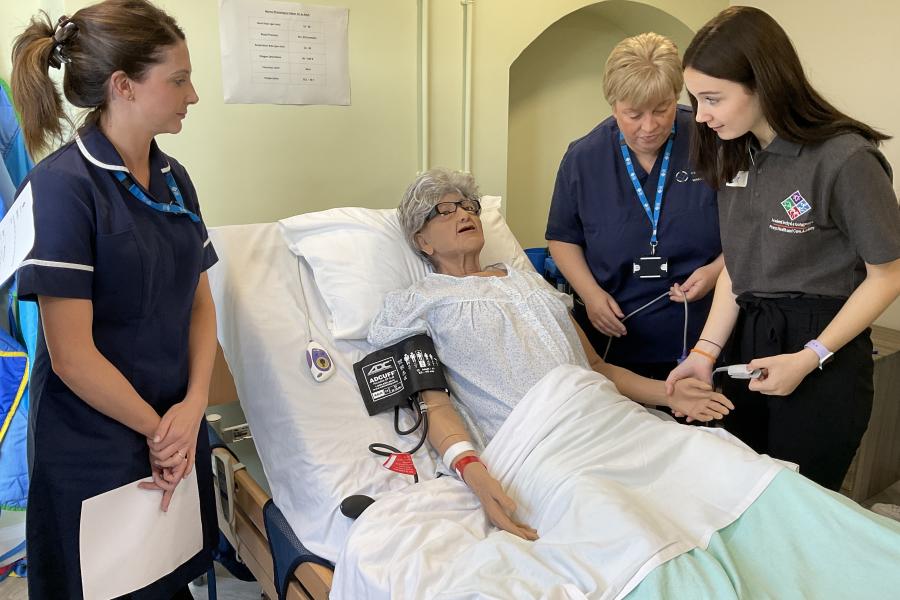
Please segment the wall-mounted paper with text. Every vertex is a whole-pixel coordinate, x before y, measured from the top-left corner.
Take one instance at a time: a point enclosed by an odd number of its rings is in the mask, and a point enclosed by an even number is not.
[[[224,98],[226,103],[277,104],[311,104],[350,105],[348,38],[349,9],[264,0],[220,0],[220,36]]]

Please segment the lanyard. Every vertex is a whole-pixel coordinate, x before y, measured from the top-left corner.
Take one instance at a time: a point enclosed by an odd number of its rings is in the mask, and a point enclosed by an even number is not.
[[[133,196],[146,205],[158,211],[174,214],[185,214],[194,222],[200,222],[200,217],[185,208],[184,200],[175,180],[170,171],[165,173],[167,184],[174,197],[176,204],[163,204],[155,201],[148,197],[140,187],[122,171],[115,171],[114,173],[117,179],[125,185],[128,190]]]
[[[658,243],[657,234],[663,194],[675,132],[675,125],[673,124],[672,131],[667,142],[665,149],[657,186],[654,206],[652,210],[642,187],[636,175],[631,157],[623,135],[620,130],[619,138],[620,148],[631,182],[640,201],[651,223],[652,229],[650,241],[651,255],[655,254],[655,249]]]

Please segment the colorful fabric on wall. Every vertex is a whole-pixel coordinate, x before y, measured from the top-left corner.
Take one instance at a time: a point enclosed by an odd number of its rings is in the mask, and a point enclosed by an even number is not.
[[[23,408],[29,372],[27,353],[17,341],[4,332],[0,331],[0,508],[18,510],[23,509],[27,505],[28,482],[27,454],[26,450],[27,436],[27,402]]]
[[[37,305],[33,302],[17,302],[16,279],[1,283],[0,296],[9,299],[9,329],[4,318],[0,332],[0,508],[7,510],[24,510],[27,504],[29,484],[28,459],[28,423],[29,397],[27,384],[29,365],[33,364],[39,326]],[[33,166],[33,162],[26,149],[20,123],[12,102],[8,84],[0,79],[0,192],[4,215],[14,200],[16,190]]]
[[[14,185],[19,186],[34,164],[25,147],[24,138],[16,112],[11,100],[8,85],[5,81],[0,80],[0,86],[3,90],[0,94],[0,155]]]

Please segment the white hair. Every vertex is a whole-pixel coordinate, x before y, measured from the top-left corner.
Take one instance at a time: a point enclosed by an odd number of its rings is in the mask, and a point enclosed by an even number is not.
[[[408,187],[398,208],[398,215],[400,224],[407,242],[417,253],[430,263],[430,258],[416,245],[415,236],[424,226],[426,218],[430,211],[448,194],[458,193],[466,198],[480,201],[478,188],[472,175],[467,173],[440,168],[434,168],[417,177],[415,181]]]

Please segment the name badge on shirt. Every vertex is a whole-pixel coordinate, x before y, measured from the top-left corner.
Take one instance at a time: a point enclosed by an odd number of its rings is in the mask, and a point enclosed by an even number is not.
[[[740,187],[742,188],[747,186],[749,171],[738,171],[732,181],[726,183],[726,187]]]
[[[659,279],[668,276],[668,259],[661,256],[651,255],[649,256],[640,256],[633,259],[633,275],[639,279]]]

